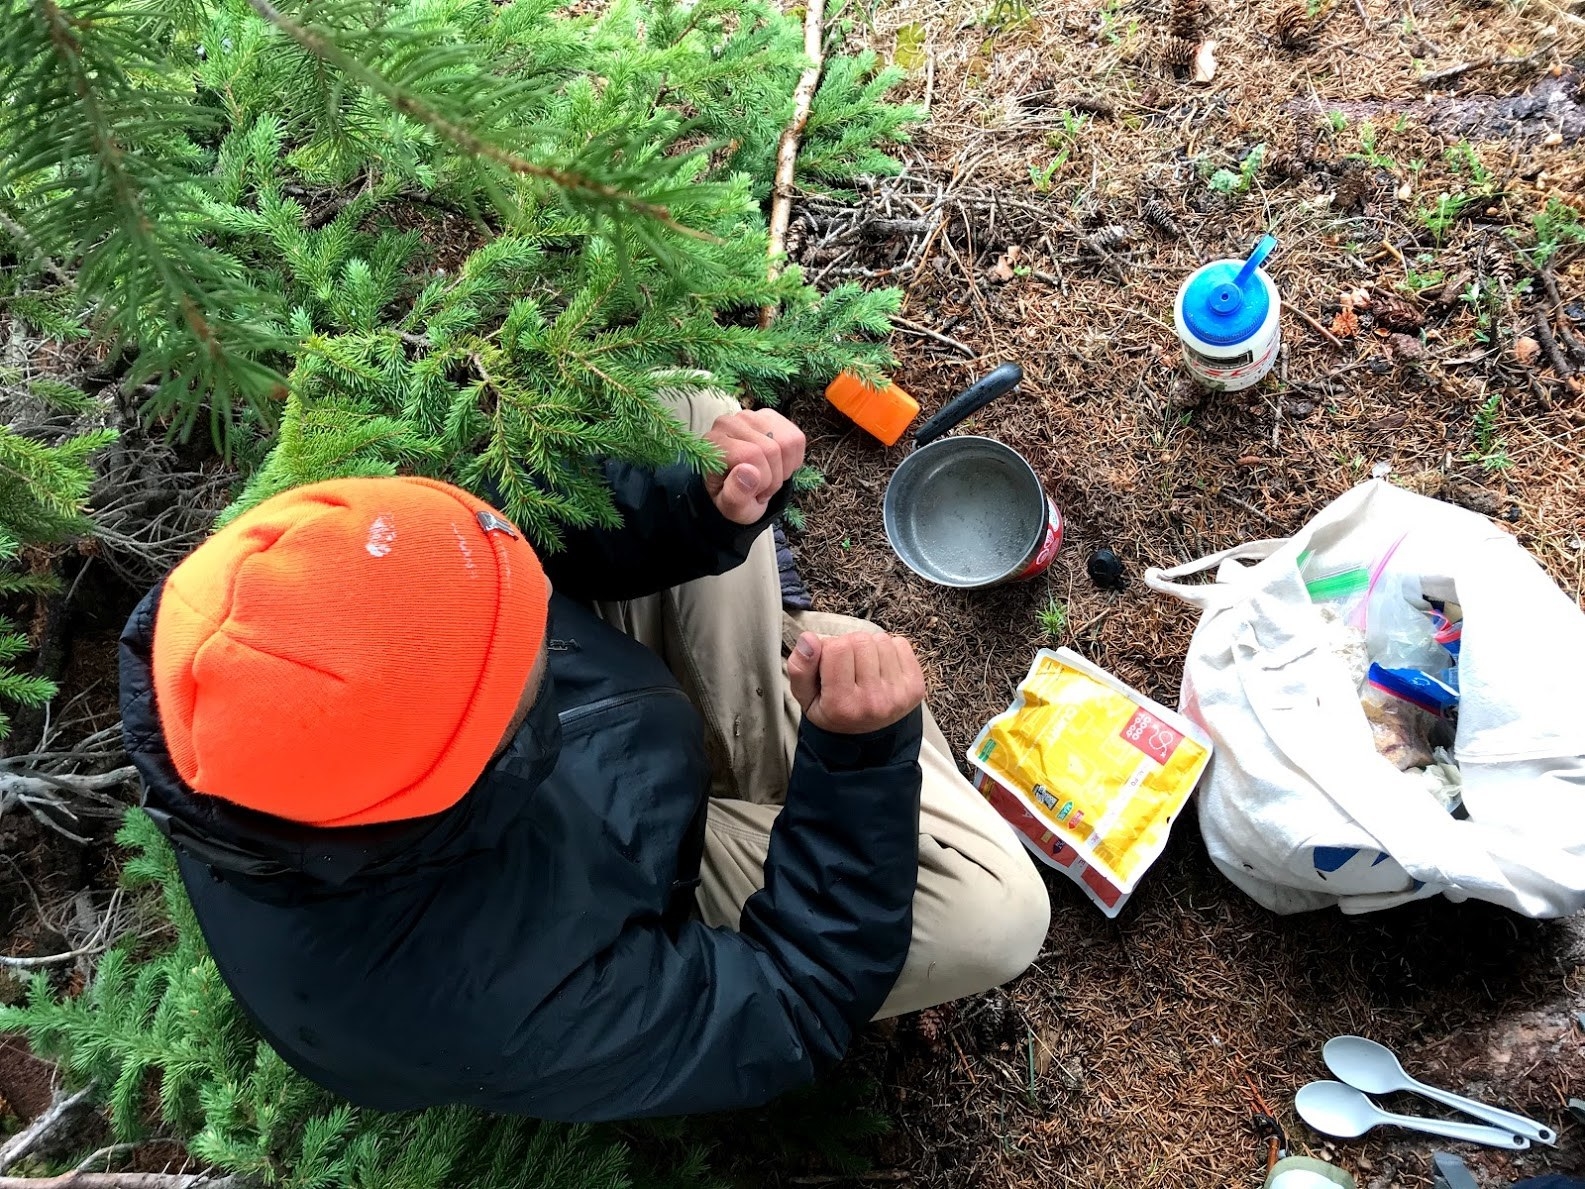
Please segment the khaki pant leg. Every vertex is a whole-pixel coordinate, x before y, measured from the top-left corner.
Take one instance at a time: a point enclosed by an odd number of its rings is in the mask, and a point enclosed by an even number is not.
[[[603,619],[656,652],[665,661],[705,720],[707,753],[712,767],[712,796],[756,802],[783,800],[797,731],[798,709],[785,679],[782,662],[783,614],[773,535],[768,529],[758,538],[744,563],[724,575],[705,578],[636,601],[596,603],[595,610]],[[706,432],[718,416],[739,410],[736,401],[718,394],[699,394],[676,406],[677,415],[695,432]]]
[[[704,716],[714,778],[698,902],[705,923],[736,929],[746,900],[761,887],[770,831],[785,795],[800,715],[786,678],[784,652],[803,629],[827,636],[877,628],[859,619],[810,612],[788,617],[782,611],[773,537],[767,530],[756,543],[745,563],[727,574],[699,580],[644,599],[596,604],[600,617],[661,655]],[[895,1015],[987,990],[1018,975],[1036,958],[1046,935],[1050,906],[1044,884],[1015,834],[958,772],[941,731],[926,707],[920,833],[920,864],[910,951],[900,978],[877,1018]],[[738,405],[725,396],[697,395],[678,407],[678,417],[697,433]]]
[[[1034,864],[1012,830],[960,774],[940,730],[926,708],[925,737],[920,760],[922,775],[918,881],[914,903],[913,939],[903,971],[877,1018],[892,1016],[984,991],[1016,977],[1036,959],[1044,942],[1050,917],[1049,896]],[[710,805],[698,903],[705,923],[737,929],[744,902],[763,886],[763,868],[778,805],[717,798]],[[805,629],[825,635],[876,629],[860,620],[806,612],[789,620],[789,637]]]

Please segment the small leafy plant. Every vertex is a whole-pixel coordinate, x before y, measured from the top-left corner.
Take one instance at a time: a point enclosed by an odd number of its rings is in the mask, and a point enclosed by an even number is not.
[[[1585,244],[1585,223],[1579,211],[1558,199],[1554,198],[1549,200],[1545,208],[1533,217],[1532,226],[1535,242],[1528,254],[1535,266],[1544,267],[1562,246]]]
[[[1052,596],[1036,613],[1037,624],[1044,633],[1053,640],[1059,639],[1066,629],[1068,621],[1068,610],[1065,603]]]
[[[1347,159],[1364,161],[1373,167],[1393,172],[1397,171],[1398,163],[1394,158],[1381,152],[1378,147],[1379,133],[1373,124],[1366,122],[1360,125],[1359,134],[1360,151],[1348,154]]]
[[[1030,164],[1029,171],[1032,186],[1037,193],[1047,193],[1051,190],[1054,179],[1070,161],[1082,134],[1089,123],[1089,117],[1069,110],[1062,113],[1062,126],[1049,132],[1045,139],[1047,147],[1056,151],[1045,165]]]
[[[1510,469],[1514,464],[1508,453],[1506,440],[1500,433],[1500,417],[1502,393],[1498,391],[1492,393],[1477,412],[1474,419],[1474,448],[1465,460],[1476,463],[1489,472],[1495,473]]]
[[[1240,196],[1246,194],[1252,189],[1266,154],[1266,145],[1261,143],[1254,146],[1239,163],[1237,171],[1224,168],[1215,170],[1208,179],[1208,185],[1215,192],[1224,196]]]

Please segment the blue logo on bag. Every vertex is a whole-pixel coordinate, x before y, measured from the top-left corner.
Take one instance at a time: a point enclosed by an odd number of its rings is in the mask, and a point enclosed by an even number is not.
[[[1315,847],[1312,851],[1312,859],[1315,870],[1320,874],[1335,873],[1361,853],[1360,848],[1332,847]],[[1377,866],[1389,858],[1385,852],[1378,852],[1376,858],[1370,863],[1371,867]]]

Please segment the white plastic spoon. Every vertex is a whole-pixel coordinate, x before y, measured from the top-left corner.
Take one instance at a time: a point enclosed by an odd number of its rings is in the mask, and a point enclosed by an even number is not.
[[[1339,1036],[1324,1045],[1323,1056],[1328,1067],[1339,1080],[1367,1094],[1386,1094],[1398,1091],[1410,1091],[1500,1128],[1553,1147],[1558,1139],[1554,1130],[1529,1118],[1422,1083],[1407,1074],[1396,1055],[1380,1043],[1356,1036]]]
[[[1338,1082],[1322,1081],[1304,1086],[1296,1095],[1296,1109],[1305,1122],[1319,1132],[1343,1138],[1357,1138],[1376,1126],[1391,1125],[1430,1134],[1513,1150],[1524,1150],[1530,1147],[1529,1139],[1482,1125],[1398,1115],[1384,1111],[1359,1091]]]

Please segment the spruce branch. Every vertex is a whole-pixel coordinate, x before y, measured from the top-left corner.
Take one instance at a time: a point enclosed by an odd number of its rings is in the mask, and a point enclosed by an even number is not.
[[[665,205],[648,202],[618,187],[571,171],[535,163],[498,145],[462,123],[441,113],[416,95],[390,81],[383,74],[342,50],[330,33],[296,22],[268,0],[247,0],[253,10],[314,57],[334,67],[389,102],[396,110],[425,126],[466,153],[497,164],[512,173],[540,180],[571,194],[578,194],[655,220],[673,231],[704,239],[705,234],[678,223]]]
[[[0,140],[0,184],[18,198],[9,214],[22,243],[75,276],[75,293],[110,344],[137,350],[129,386],[156,378],[149,409],[153,416],[173,415],[172,428],[185,435],[207,406],[216,444],[229,445],[233,402],[242,403],[268,423],[271,398],[281,379],[258,359],[277,345],[259,326],[230,312],[267,305],[267,299],[227,259],[199,240],[202,221],[192,197],[199,180],[192,163],[169,150],[185,136],[200,136],[214,121],[167,68],[160,41],[170,18],[155,7],[121,5],[110,0],[7,0],[7,9],[17,13],[0,45],[0,93],[18,108]]]

